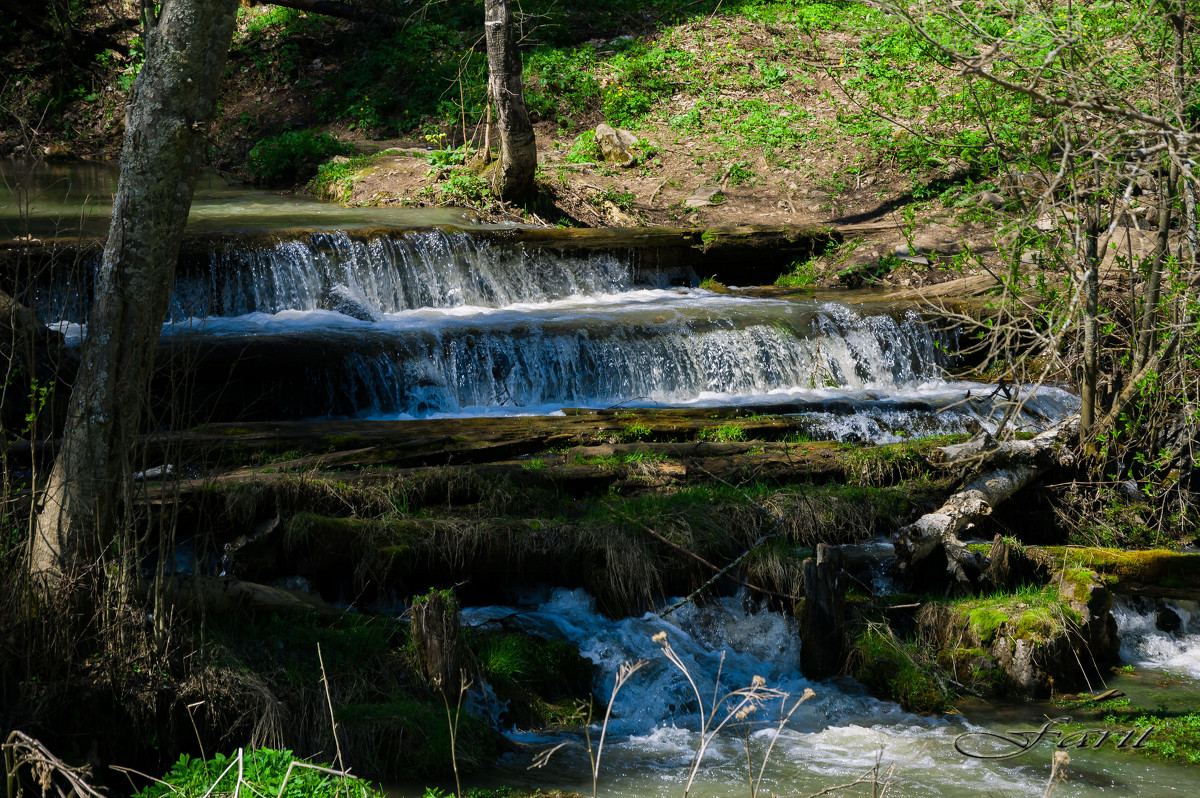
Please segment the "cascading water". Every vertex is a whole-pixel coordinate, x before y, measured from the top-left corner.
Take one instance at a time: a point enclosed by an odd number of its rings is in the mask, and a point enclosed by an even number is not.
[[[775,743],[763,783],[763,795],[805,795],[856,779],[879,761],[898,765],[890,796],[1039,796],[1045,791],[1052,745],[1009,760],[992,762],[964,757],[953,745],[959,734],[989,728],[955,715],[940,720],[904,712],[897,705],[873,699],[849,681],[808,682],[798,673],[799,638],[786,617],[772,612],[748,612],[740,598],[719,599],[704,606],[686,605],[665,620],[652,616],[611,620],[599,614],[587,593],[560,589],[526,596],[519,606],[467,608],[463,622],[485,628],[502,617],[506,628],[569,641],[598,666],[594,693],[603,701],[611,694],[615,675],[622,662],[648,661],[617,693],[601,766],[600,796],[680,796],[700,737],[699,693],[706,705],[717,695],[750,685],[756,676],[795,699],[809,687],[817,693],[793,714]],[[1180,769],[1129,760],[1110,751],[1072,751],[1073,777],[1055,793],[1062,796],[1128,795],[1136,783],[1139,795],[1178,795]],[[733,724],[715,738],[704,759],[693,795],[736,796],[749,791],[743,733],[748,731],[755,772],[773,736],[779,701],[754,713],[758,726]],[[529,756],[510,755],[501,779],[590,793],[586,756],[572,746],[555,755],[561,758],[533,776],[523,775]],[[578,739],[571,735],[508,730],[509,736],[533,752]],[[1016,722],[1010,714],[1001,728],[1039,728],[1043,709],[1032,705]],[[653,638],[662,631],[696,683],[696,691]]]
[[[716,294],[696,287],[696,275],[649,250],[561,250],[523,245],[451,228],[358,232],[332,231],[226,240],[187,260],[178,277],[162,345],[195,361],[198,384],[231,386],[211,408],[215,420],[333,417],[404,418],[425,416],[551,413],[565,407],[789,405],[816,437],[891,441],[910,435],[955,432],[998,423],[1007,404],[989,386],[944,381],[939,334],[914,313],[867,312],[836,303]],[[74,340],[83,335],[81,289],[65,283],[40,287],[37,296],[43,313],[63,320],[61,326]],[[1047,387],[1026,399],[1015,425],[1038,429],[1076,407],[1075,397]]]
[[[1161,671],[1200,680],[1200,601],[1156,601],[1148,599],[1118,597],[1114,602],[1112,613],[1117,623],[1121,644],[1121,656],[1124,661],[1142,668]]]

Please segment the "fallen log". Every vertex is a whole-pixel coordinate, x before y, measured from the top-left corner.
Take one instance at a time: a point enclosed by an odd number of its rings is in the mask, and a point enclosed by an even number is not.
[[[1073,462],[1073,455],[1065,444],[1078,435],[1079,418],[1074,416],[1029,440],[996,442],[985,432],[963,444],[941,448],[947,463],[975,470],[981,467],[990,469],[947,498],[943,506],[899,530],[896,536],[896,553],[900,571],[921,584],[936,584],[949,575],[949,590],[954,593],[976,593],[986,559],[970,551],[957,535],[992,513],[992,509],[1025,488],[1052,466],[1065,466]]]
[[[316,596],[296,590],[289,590],[227,577],[212,577],[192,575],[171,578],[163,584],[163,598],[168,605],[188,614],[246,612],[268,615],[272,614],[287,615],[314,613],[327,618],[335,618],[344,615],[346,611],[328,603]]]

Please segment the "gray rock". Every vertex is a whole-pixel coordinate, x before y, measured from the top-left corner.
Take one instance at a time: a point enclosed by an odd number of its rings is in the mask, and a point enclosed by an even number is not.
[[[595,130],[595,141],[605,162],[622,166],[627,168],[635,165],[637,159],[632,149],[639,143],[638,138],[629,131],[615,128],[605,123],[600,123]]]
[[[322,305],[323,309],[334,311],[358,320],[372,322],[377,322],[383,319],[383,313],[371,304],[369,300],[360,292],[344,284],[339,283],[329,287],[325,292],[322,298]]]
[[[1003,208],[1006,202],[1003,196],[994,192],[988,191],[984,191],[976,196],[978,204],[990,207],[997,210]]]

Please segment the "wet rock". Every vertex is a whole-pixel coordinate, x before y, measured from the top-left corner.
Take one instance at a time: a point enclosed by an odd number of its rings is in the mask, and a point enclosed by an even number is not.
[[[1160,607],[1155,614],[1155,625],[1158,630],[1171,634],[1179,632],[1183,626],[1181,617],[1175,612],[1169,608],[1165,607]]]
[[[44,156],[46,160],[56,160],[60,161],[73,159],[74,155],[66,146],[60,143],[52,143],[42,148]]]
[[[1016,596],[982,600],[964,605],[929,603],[916,615],[921,637],[939,649],[939,665],[951,678],[980,693],[992,695],[1004,694],[1021,698],[1044,698],[1057,690],[1085,688],[1097,672],[1118,662],[1119,641],[1116,624],[1111,614],[1112,597],[1099,578],[1087,571],[1072,571],[1055,579],[1061,604],[1028,605]]]
[[[637,159],[633,149],[640,141],[631,131],[616,128],[604,123],[600,123],[595,130],[595,141],[605,162],[626,167],[630,167],[636,164]]]
[[[329,287],[322,298],[322,307],[362,321],[376,322],[383,320],[383,314],[359,291],[349,286],[340,283]]]

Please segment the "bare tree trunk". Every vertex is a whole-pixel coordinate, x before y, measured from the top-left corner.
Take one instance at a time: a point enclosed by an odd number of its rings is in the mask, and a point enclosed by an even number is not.
[[[132,484],[131,454],[141,421],[157,343],[173,283],[174,271],[203,153],[207,123],[213,115],[232,34],[238,0],[166,0],[157,16],[151,5],[146,14],[146,61],[131,92],[117,193],[78,374],[70,401],[63,441],[44,494],[32,548],[31,567],[35,579],[51,590],[66,585],[113,537]]]
[[[1137,374],[1149,359],[1151,346],[1156,336],[1158,316],[1157,310],[1161,294],[1161,279],[1163,267],[1169,253],[1170,228],[1172,216],[1172,206],[1175,200],[1175,189],[1179,174],[1178,166],[1172,162],[1168,175],[1161,187],[1159,197],[1159,228],[1145,291],[1142,311],[1138,323],[1135,355],[1131,372]]]
[[[537,155],[536,138],[525,106],[521,61],[514,34],[509,0],[485,0],[485,31],[489,68],[489,90],[495,102],[500,141],[500,159],[490,170],[489,179],[493,194],[504,200],[521,200],[533,194]]]
[[[1097,220],[1090,213],[1084,231],[1083,251],[1084,265],[1083,273],[1085,308],[1083,322],[1084,331],[1083,354],[1083,373],[1081,383],[1081,398],[1080,421],[1081,431],[1086,432],[1092,425],[1097,411],[1096,404],[1100,336],[1099,331],[1099,273],[1100,261],[1097,249]]]

